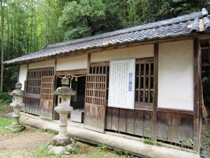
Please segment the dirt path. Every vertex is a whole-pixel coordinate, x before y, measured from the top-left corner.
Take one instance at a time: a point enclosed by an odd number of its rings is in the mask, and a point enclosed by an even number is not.
[[[0,136],[0,158],[43,158],[47,157],[52,158],[101,158],[125,158],[125,156],[116,154],[112,152],[101,150],[95,146],[77,141],[77,145],[79,146],[81,150],[77,154],[73,155],[65,155],[61,156],[53,155],[49,155],[45,149],[45,148],[47,144],[51,139],[54,135],[49,133],[50,132],[44,132],[39,129],[36,129],[28,126],[25,128],[27,129],[20,133],[8,133],[1,135]]]
[[[36,152],[38,152],[39,148],[45,144],[47,144],[49,140],[54,136],[46,132],[41,132],[36,129],[35,129],[28,127],[27,126],[26,130],[20,133],[11,134],[13,133],[8,134],[0,135],[0,158],[26,158],[34,157],[36,156]]]

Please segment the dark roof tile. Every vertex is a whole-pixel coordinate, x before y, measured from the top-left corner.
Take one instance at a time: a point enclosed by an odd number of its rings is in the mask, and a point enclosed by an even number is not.
[[[116,31],[79,39],[67,41],[59,43],[47,45],[40,50],[34,53],[29,54],[13,59],[4,62],[5,65],[9,65],[18,64],[35,60],[40,60],[44,58],[51,57],[68,53],[96,48],[108,47],[108,46],[128,43],[137,42],[160,39],[178,37],[184,36],[188,36],[193,33],[197,33],[204,32],[210,30],[210,18],[208,17],[208,13],[206,9],[201,9],[203,11],[170,19],[151,23],[146,24],[129,28]]]

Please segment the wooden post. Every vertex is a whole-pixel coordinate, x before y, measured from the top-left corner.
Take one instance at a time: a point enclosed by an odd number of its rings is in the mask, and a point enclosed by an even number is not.
[[[54,68],[54,91],[57,87],[57,78],[56,74],[57,68],[57,59],[55,59]],[[52,119],[53,120],[58,120],[59,116],[58,115],[55,111],[54,109],[53,112],[52,116],[53,114]],[[56,96],[53,96],[53,109],[57,106],[56,103]]]
[[[208,39],[208,46],[209,44],[208,49],[208,58],[209,66],[208,64],[209,70],[208,74],[209,73],[208,75],[208,79],[210,79],[210,39]],[[209,83],[210,85],[210,82]]]
[[[90,72],[90,68],[91,58],[91,53],[88,53],[87,66],[87,74],[91,73]]]
[[[196,37],[196,39],[194,39],[194,44],[193,42],[194,48],[194,122],[194,132],[193,130],[194,136],[194,146],[193,150],[199,152],[200,146],[200,88],[201,66],[200,68],[201,64],[200,62],[201,58],[201,53],[199,49],[199,41]]]
[[[157,104],[158,100],[158,57],[159,49],[159,45],[160,44],[156,43],[154,45],[154,97],[153,112],[153,139],[156,140],[157,130],[156,132],[157,120],[157,108],[158,104],[157,106],[158,102]]]

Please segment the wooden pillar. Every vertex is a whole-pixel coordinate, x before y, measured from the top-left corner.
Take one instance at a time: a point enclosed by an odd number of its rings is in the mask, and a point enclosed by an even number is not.
[[[159,49],[159,45],[160,44],[156,43],[154,45],[154,97],[153,112],[153,136],[152,136],[154,140],[156,140],[157,130],[156,131],[157,123],[157,108],[158,104],[157,106],[158,100],[158,57]]]
[[[20,72],[20,65],[18,65],[18,69],[17,78],[17,82],[19,82]],[[22,82],[21,84],[23,84]],[[24,88],[24,87],[23,86],[23,88]]]
[[[209,72],[208,76],[208,79],[210,79],[210,39],[208,39],[208,62],[209,66],[208,64],[209,70],[208,74]],[[209,83],[210,85],[210,82]]]
[[[91,58],[91,53],[88,53],[88,57],[87,66],[87,74],[91,73],[90,72],[90,68]]]
[[[58,120],[59,118],[59,117],[58,113],[55,112],[54,107],[58,106],[57,105],[56,100],[56,96],[53,96],[53,109],[52,116],[52,120]],[[54,91],[57,87],[57,80],[58,80],[56,75],[57,67],[57,59],[55,59],[54,68]]]
[[[193,119],[194,125],[194,132],[193,130],[194,136],[194,146],[193,150],[199,152],[200,146],[200,113],[200,88],[201,70],[201,51],[199,49],[199,41],[196,37],[196,39],[194,39],[194,121]]]

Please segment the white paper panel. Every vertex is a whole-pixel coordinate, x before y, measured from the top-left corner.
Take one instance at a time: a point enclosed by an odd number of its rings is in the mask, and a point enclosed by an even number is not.
[[[109,87],[108,106],[111,107],[121,108],[130,109],[134,109],[134,102],[135,82],[135,59],[127,59],[123,60],[118,60],[110,61]]]
[[[194,89],[193,85],[194,81],[193,66],[193,41],[191,40],[185,40],[187,41],[172,42],[168,43],[160,44],[159,48],[158,71],[158,108],[164,108],[169,109],[182,110],[193,111],[194,103]]]
[[[27,65],[20,65],[19,74],[19,81],[22,85],[22,90],[24,90],[26,78],[27,76]]]

